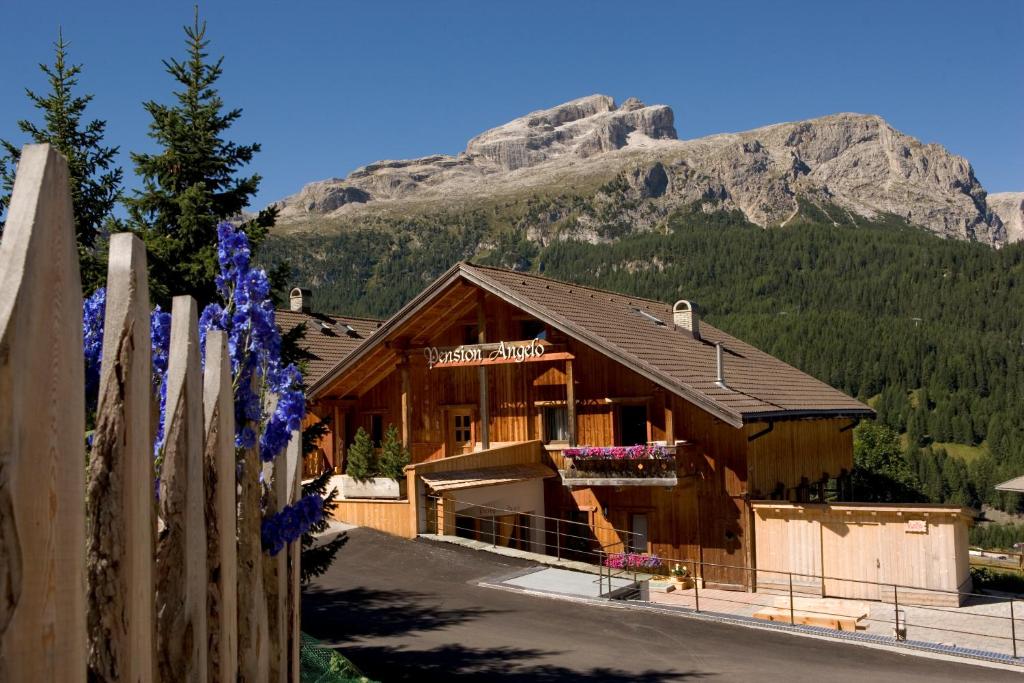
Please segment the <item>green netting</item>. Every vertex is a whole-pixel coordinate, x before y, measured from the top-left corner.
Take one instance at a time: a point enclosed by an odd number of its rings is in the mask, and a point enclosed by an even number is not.
[[[302,683],[375,683],[370,679],[366,677],[348,660],[336,651],[322,646],[320,642],[302,632],[300,646],[300,675]]]

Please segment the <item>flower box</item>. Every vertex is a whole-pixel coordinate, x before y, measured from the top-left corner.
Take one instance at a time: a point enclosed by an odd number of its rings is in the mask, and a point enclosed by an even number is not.
[[[604,566],[615,569],[632,570],[641,570],[647,572],[652,572],[661,568],[663,563],[662,559],[656,555],[651,555],[644,553],[611,553],[604,559]]]
[[[573,478],[608,478],[613,479],[636,478],[673,478],[677,475],[675,459],[663,446],[634,446],[630,447],[587,447],[566,449],[563,454],[567,461],[566,476]]]
[[[618,461],[641,460],[668,460],[673,458],[666,447],[661,445],[635,445],[628,446],[592,447],[594,446],[568,448],[563,451],[563,455],[576,461]]]
[[[392,479],[388,477],[377,477],[360,481],[348,475],[340,475],[341,485],[341,497],[345,499],[387,499],[396,500],[404,498],[405,482]]]

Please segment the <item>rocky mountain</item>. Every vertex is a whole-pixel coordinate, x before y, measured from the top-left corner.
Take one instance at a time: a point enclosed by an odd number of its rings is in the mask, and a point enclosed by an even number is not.
[[[994,193],[988,196],[987,203],[1001,220],[1006,231],[1006,241],[1010,243],[1024,240],[1024,192],[1006,192],[1004,193]]]
[[[624,225],[628,231],[656,229],[674,209],[696,205],[708,210],[739,210],[751,222],[766,228],[784,224],[798,214],[802,202],[849,213],[842,221],[892,215],[945,237],[977,241],[996,246],[1022,238],[1019,195],[1001,195],[997,211],[966,160],[935,144],[925,144],[896,130],[878,116],[846,113],[689,140],[677,138],[673,111],[667,105],[646,105],[632,97],[618,106],[610,96],[594,95],[526,115],[474,137],[461,154],[377,162],[358,169],[345,178],[314,182],[279,203],[281,231],[320,230],[363,224],[368,218],[419,215],[541,196],[588,197],[589,210],[580,212],[561,204],[527,226],[528,238],[542,242],[567,235],[593,242],[609,239],[609,223]]]

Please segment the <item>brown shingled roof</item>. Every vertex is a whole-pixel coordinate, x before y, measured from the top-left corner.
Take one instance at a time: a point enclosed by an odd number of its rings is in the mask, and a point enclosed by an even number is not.
[[[275,321],[284,334],[300,323],[306,323],[306,333],[299,346],[312,356],[307,360],[304,381],[307,386],[314,384],[364,342],[381,324],[380,320],[314,313],[298,312],[285,309],[275,311]],[[346,323],[355,331],[351,333],[345,328]],[[332,329],[324,329],[322,323],[328,324]]]
[[[435,295],[459,278],[471,282],[587,344],[736,427],[748,422],[804,417],[845,416],[871,416],[874,412],[866,405],[766,353],[701,321],[699,340],[688,332],[674,328],[671,304],[560,282],[536,275],[460,262],[383,324],[372,341],[321,378],[319,384],[326,384],[387,335],[389,330],[412,315]],[[723,344],[725,388],[716,383],[716,343]],[[666,323],[661,325],[639,313],[638,309]]]
[[[730,422],[744,422],[775,418],[831,414],[854,415],[872,415],[869,407],[774,357],[702,321],[699,340],[673,326],[672,305],[561,282],[534,275],[464,263],[461,267],[484,287],[503,297],[541,317],[552,317],[566,333],[594,343],[621,361],[714,413],[723,412]],[[716,343],[723,344],[725,388],[716,384]],[[661,326],[638,313],[637,308],[666,323]]]

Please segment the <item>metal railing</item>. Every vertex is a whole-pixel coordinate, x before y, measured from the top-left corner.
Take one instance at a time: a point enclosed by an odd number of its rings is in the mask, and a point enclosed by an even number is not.
[[[544,522],[542,540],[537,540],[533,524],[517,526],[531,530],[525,545],[529,550],[543,549],[543,554],[562,560],[570,556],[597,567],[599,595],[608,596],[615,592],[614,578],[631,577],[634,583],[667,574],[674,564],[685,565],[693,570],[692,608],[688,597],[682,607],[701,612],[749,617],[750,608],[771,607],[788,611],[788,625],[797,626],[809,616],[827,618],[842,616],[824,607],[802,604],[804,598],[838,598],[853,603],[865,603],[872,607],[865,616],[855,619],[858,629],[884,633],[896,640],[906,640],[909,629],[924,635],[918,639],[942,644],[954,638],[970,643],[966,647],[981,650],[995,647],[995,651],[1019,657],[1016,622],[1020,619],[1015,597],[790,571],[704,561],[700,559],[660,557],[660,568],[628,567],[610,567],[609,556],[617,552],[630,552],[641,540],[637,534],[607,526],[594,527],[582,522],[448,498],[447,502],[470,506],[460,512],[517,515]],[[748,591],[709,589],[701,584],[716,574],[744,577],[738,584],[748,587]],[[615,534],[621,541],[601,544],[597,532]],[[499,532],[496,520],[488,541],[492,547],[497,547]],[[456,524],[454,530],[477,534],[477,528]],[[778,606],[778,598],[785,598],[785,606]],[[761,595],[772,602],[759,602]],[[760,584],[761,590],[752,592]]]

